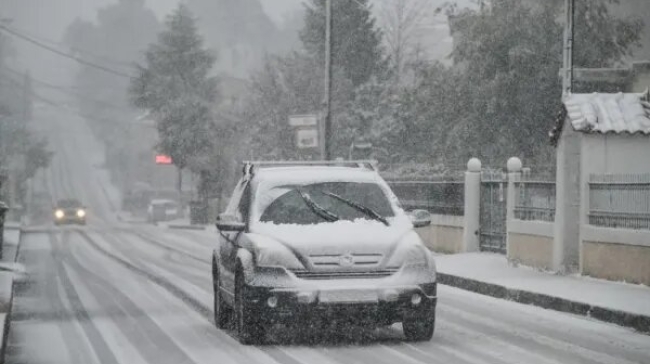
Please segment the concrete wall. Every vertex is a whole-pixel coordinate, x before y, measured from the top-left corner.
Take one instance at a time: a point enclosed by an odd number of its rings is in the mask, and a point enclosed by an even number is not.
[[[526,221],[513,219],[508,221],[507,244],[507,259],[512,262],[541,269],[551,269],[553,256],[554,223],[541,221]]]
[[[426,227],[416,229],[426,246],[433,251],[444,253],[459,253],[464,251],[463,240],[463,236],[464,216],[432,215],[432,224]]]
[[[595,227],[588,224],[589,202],[589,190],[588,183],[590,174],[637,174],[650,173],[650,141],[647,136],[642,135],[616,134],[586,134],[582,140],[581,213],[581,252],[580,266],[582,274],[600,278],[638,283],[650,284],[650,231]]]
[[[582,230],[581,270],[583,274],[599,278],[636,283],[640,283],[650,286],[650,231],[613,228],[604,228],[585,225]]]
[[[599,174],[610,173],[615,174],[630,173],[635,174],[650,173],[650,163],[647,162],[650,158],[650,139],[644,135],[630,135],[626,133],[620,134],[608,133],[610,134],[584,134],[582,141],[582,175],[584,182],[588,181],[589,174],[594,173]]]
[[[632,84],[631,89],[632,92],[637,92],[641,93],[650,88],[650,66],[644,66],[642,70],[641,67],[636,67],[639,69],[634,81]]]

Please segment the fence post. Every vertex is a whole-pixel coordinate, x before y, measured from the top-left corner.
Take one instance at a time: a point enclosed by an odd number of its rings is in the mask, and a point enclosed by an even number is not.
[[[510,257],[510,236],[508,226],[509,228],[510,223],[515,217],[515,209],[517,198],[517,193],[516,182],[521,181],[522,163],[520,159],[516,157],[511,157],[507,162],[508,178],[506,216],[506,255],[509,261]]]
[[[9,207],[2,201],[0,201],[0,258],[2,258],[2,253],[4,249],[4,228],[6,217],[7,211],[8,213]]]
[[[480,160],[476,158],[471,158],[467,164],[467,170],[465,173],[465,182],[464,187],[465,191],[464,208],[464,220],[463,243],[463,252],[468,252],[479,251],[480,207],[481,168],[481,164]]]

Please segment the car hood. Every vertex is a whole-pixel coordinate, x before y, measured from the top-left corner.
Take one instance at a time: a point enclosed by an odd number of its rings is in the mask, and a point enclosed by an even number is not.
[[[390,225],[386,226],[380,222],[361,219],[354,221],[341,221],[311,225],[296,225],[264,223],[258,223],[251,227],[253,242],[257,234],[274,240],[288,248],[309,270],[334,270],[338,269],[357,270],[378,269],[384,267],[386,263],[404,236],[413,231],[413,227],[407,217],[391,219]],[[341,260],[351,257],[353,264],[340,265]]]

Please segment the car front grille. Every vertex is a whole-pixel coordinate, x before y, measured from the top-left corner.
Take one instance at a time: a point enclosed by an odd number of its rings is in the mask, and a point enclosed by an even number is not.
[[[371,267],[379,265],[383,257],[382,254],[333,254],[329,255],[310,255],[309,258],[313,266],[317,268],[329,268],[343,266],[344,260],[348,259],[349,264],[345,265],[349,267]]]
[[[297,270],[292,272],[300,279],[315,280],[342,279],[357,279],[380,278],[388,277],[396,273],[399,269],[384,269],[382,270],[378,270],[358,272],[343,271],[327,272],[316,272]]]

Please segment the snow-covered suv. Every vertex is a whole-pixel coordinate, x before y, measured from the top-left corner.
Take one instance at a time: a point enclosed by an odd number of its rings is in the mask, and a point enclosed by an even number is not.
[[[287,162],[249,162],[244,165],[244,175],[237,185],[225,212],[218,217],[219,244],[213,255],[212,270],[214,293],[214,312],[216,325],[222,329],[233,317],[240,341],[246,345],[264,341],[266,329],[275,322],[285,324],[342,321],[367,325],[389,325],[401,321],[406,338],[410,340],[429,340],[434,332],[437,295],[435,262],[413,227],[430,224],[430,215],[426,212],[406,213],[389,187],[371,163],[363,161],[312,162],[307,165]]]

